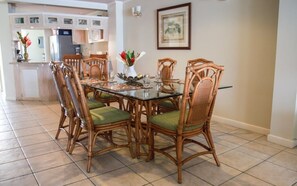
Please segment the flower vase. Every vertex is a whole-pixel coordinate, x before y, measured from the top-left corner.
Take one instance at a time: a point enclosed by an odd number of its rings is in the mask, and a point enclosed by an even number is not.
[[[137,75],[137,74],[134,68],[134,64],[133,66],[126,66],[126,73],[125,73],[127,77],[131,76],[132,77],[136,77]]]
[[[24,47],[24,61],[27,62],[28,62],[29,58],[29,55],[27,51],[27,47]]]

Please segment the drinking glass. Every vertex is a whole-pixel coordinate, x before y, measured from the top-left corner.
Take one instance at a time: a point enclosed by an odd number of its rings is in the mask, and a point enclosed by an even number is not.
[[[149,75],[145,75],[143,79],[143,87],[145,88],[149,88],[150,86],[150,80]]]
[[[114,81],[115,75],[113,71],[110,71],[109,74],[109,79],[110,81]]]
[[[161,71],[157,70],[156,79],[157,82],[159,82],[161,77],[160,78],[161,74],[160,76],[160,72]]]

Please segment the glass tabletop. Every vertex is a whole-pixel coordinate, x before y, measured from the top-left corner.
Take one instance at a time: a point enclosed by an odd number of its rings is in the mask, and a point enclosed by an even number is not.
[[[88,85],[89,86],[98,90],[99,90],[130,98],[137,99],[145,101],[148,100],[159,99],[178,96],[182,95],[183,89],[183,84],[175,83],[171,83],[170,85],[157,82],[152,82],[148,88],[144,88],[143,86],[138,86],[128,85],[124,83],[110,82],[105,82],[103,83],[96,83]]]
[[[183,93],[184,84],[182,80],[174,79],[161,82],[159,82],[155,80],[151,80],[150,85],[146,88],[142,85],[142,81],[138,81],[136,85],[127,84],[123,81],[119,80],[110,82],[106,81],[94,80],[90,80],[86,79],[88,80],[83,80],[80,82],[84,85],[86,85],[96,89],[99,90],[117,95],[144,101],[174,97],[182,95]],[[220,86],[219,89],[231,88],[233,86]]]

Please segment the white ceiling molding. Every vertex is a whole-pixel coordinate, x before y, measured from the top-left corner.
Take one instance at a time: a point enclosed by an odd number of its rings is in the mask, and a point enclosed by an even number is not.
[[[108,5],[104,3],[88,2],[84,1],[72,0],[7,0],[7,2],[12,3],[28,3],[35,4],[48,5],[57,6],[72,7],[79,8],[92,9],[99,10],[97,9],[104,10],[108,10]]]

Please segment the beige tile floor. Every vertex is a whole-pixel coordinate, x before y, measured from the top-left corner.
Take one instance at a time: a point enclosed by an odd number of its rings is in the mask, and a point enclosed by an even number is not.
[[[157,153],[154,161],[146,162],[144,158],[136,159],[131,158],[127,149],[116,150],[94,158],[92,166],[91,173],[86,173],[86,153],[78,146],[72,156],[65,152],[66,140],[65,133],[61,133],[59,140],[54,140],[60,110],[58,102],[48,103],[36,101],[6,101],[0,98],[0,185],[24,185],[28,186],[41,185],[70,185],[74,186],[109,185],[129,185],[133,186],[144,185],[179,185],[176,181],[176,167],[172,162]],[[220,123],[212,122],[212,132],[221,166],[217,168],[211,156],[201,156],[183,166],[183,185],[222,185],[226,186],[257,185],[261,186],[270,185],[277,185],[284,186],[297,185],[297,148],[291,149],[268,142],[265,136]],[[185,148],[185,155],[199,149],[198,147],[189,144]],[[157,140],[161,143],[168,143],[165,138],[159,136]],[[203,138],[197,137],[201,142],[205,142]]]

